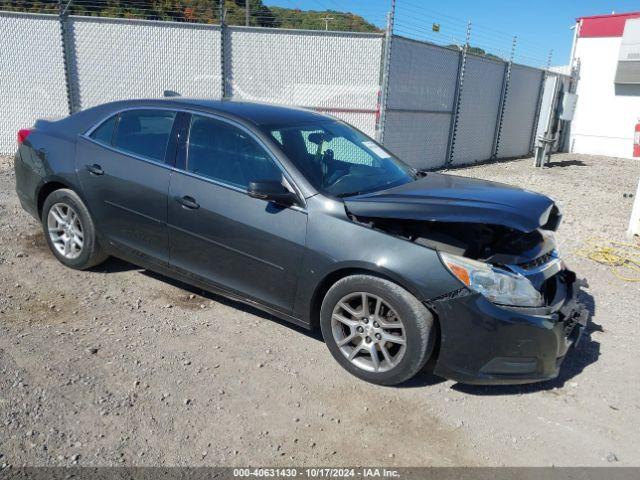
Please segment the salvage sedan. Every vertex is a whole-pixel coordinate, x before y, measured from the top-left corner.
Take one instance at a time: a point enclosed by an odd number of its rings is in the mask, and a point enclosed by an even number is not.
[[[576,300],[576,277],[558,256],[553,234],[562,218],[556,204],[546,196],[501,184],[414,170],[377,143],[341,121],[306,110],[258,104],[173,98],[109,103],[86,110],[58,121],[38,121],[33,129],[19,130],[15,169],[18,195],[23,207],[42,223],[47,243],[60,263],[75,269],[93,268],[111,255],[258,308],[307,328],[319,328],[333,357],[349,372],[369,382],[393,386],[412,378],[433,357],[436,374],[461,382],[491,384],[522,383],[555,378],[570,346],[578,340],[586,322],[586,312]]]

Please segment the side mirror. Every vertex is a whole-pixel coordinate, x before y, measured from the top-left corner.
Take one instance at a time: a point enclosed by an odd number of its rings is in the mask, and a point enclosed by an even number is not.
[[[276,181],[256,180],[249,183],[248,193],[250,197],[269,201],[279,205],[287,207],[297,203],[298,199],[297,195],[291,192],[283,186],[280,182]]]

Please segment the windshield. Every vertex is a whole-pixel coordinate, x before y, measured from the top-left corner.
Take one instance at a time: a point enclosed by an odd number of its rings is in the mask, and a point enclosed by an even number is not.
[[[333,196],[344,197],[386,189],[415,180],[414,172],[406,165],[394,157],[366,136],[345,124],[328,120],[324,123],[295,126],[267,127],[266,131],[280,146],[282,150],[305,176],[319,191]]]

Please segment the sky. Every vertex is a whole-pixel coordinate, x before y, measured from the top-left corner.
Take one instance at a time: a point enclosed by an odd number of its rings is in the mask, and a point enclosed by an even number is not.
[[[515,61],[544,67],[552,48],[552,65],[568,65],[573,37],[573,27],[577,17],[601,14],[620,13],[640,10],[640,0],[531,0],[527,1],[485,0],[450,0],[437,2],[426,0],[396,0],[395,33],[410,37],[433,41],[441,44],[464,43],[467,21],[471,20],[471,44],[503,57],[509,57],[513,35],[517,36]],[[385,25],[385,17],[390,8],[391,0],[263,0],[263,4],[307,10],[326,10],[350,11],[364,17],[371,22],[381,27]],[[440,30],[437,34],[433,30],[433,23],[440,24]]]

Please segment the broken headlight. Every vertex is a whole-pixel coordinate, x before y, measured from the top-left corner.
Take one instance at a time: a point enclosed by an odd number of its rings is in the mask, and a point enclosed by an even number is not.
[[[481,294],[494,303],[502,305],[530,307],[539,307],[544,305],[542,295],[536,290],[528,279],[522,275],[504,270],[485,263],[454,255],[440,252],[443,262],[450,272],[469,288]]]

